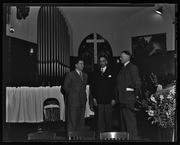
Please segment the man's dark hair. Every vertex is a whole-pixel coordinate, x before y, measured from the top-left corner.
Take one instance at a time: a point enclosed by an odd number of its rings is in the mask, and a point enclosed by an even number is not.
[[[77,58],[75,61],[75,65],[79,63],[79,61],[83,61],[83,62],[85,61],[81,58]]]
[[[125,50],[120,53],[125,53],[127,55],[131,56],[130,52],[127,50]]]
[[[108,59],[106,55],[101,55],[100,54],[99,59],[102,57],[104,57],[108,62]]]

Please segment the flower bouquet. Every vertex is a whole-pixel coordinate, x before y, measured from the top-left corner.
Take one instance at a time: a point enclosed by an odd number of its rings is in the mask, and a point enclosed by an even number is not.
[[[149,102],[149,104],[147,112],[149,116],[148,120],[149,119],[152,119],[152,123],[159,123],[157,124],[164,128],[173,128],[174,126],[175,114],[176,106],[175,89],[175,84],[170,84],[172,85],[166,88],[162,89],[161,90],[162,86],[160,85],[158,85],[157,90],[158,90],[155,94],[151,94]]]
[[[158,83],[156,76],[152,73],[150,77],[151,80],[156,88],[155,94],[151,92],[147,89],[146,88],[144,93],[143,91],[143,95],[144,97],[139,99],[138,101],[146,110],[146,111],[148,114],[149,115],[148,120],[152,120],[151,123],[158,123],[158,125],[164,128],[173,128],[174,126],[175,119],[176,103],[176,84],[175,80],[171,80],[169,84],[163,87],[163,86]]]

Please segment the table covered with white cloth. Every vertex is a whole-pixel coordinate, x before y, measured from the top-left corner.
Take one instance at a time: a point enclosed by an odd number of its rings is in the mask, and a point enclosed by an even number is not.
[[[43,102],[48,98],[54,98],[58,99],[60,106],[60,120],[66,121],[65,120],[65,106],[64,97],[62,93],[61,92],[61,86],[54,86],[52,87],[49,86],[45,87],[6,87],[6,122],[27,122],[31,123],[38,122],[43,122]],[[85,113],[85,117],[88,117],[95,114],[91,111],[89,105],[89,86],[88,84],[86,88],[87,98],[86,109]]]

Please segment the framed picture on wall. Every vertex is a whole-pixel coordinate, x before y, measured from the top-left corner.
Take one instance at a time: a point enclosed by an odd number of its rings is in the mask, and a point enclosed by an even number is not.
[[[153,34],[149,35],[139,36],[132,37],[132,54],[134,63],[138,66],[139,72],[141,77],[148,75],[153,72],[154,73],[157,75],[166,75],[167,72],[166,61],[167,50],[166,45],[166,33],[161,33],[157,34]]]

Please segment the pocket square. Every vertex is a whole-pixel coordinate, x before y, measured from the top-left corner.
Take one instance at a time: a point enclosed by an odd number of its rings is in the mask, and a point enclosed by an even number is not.
[[[108,75],[108,77],[113,77],[110,75]]]
[[[126,88],[126,91],[134,91],[134,89],[132,88]]]

